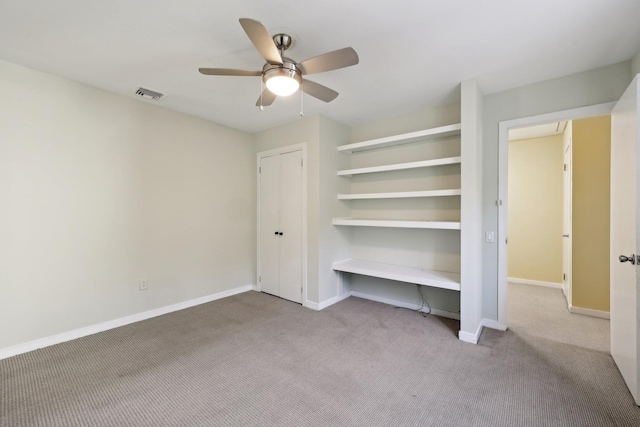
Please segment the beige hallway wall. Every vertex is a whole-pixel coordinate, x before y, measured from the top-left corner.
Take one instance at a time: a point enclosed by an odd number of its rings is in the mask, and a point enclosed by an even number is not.
[[[610,244],[609,240],[610,218],[610,146],[611,124],[610,115],[573,121],[573,249],[572,306],[609,312],[609,258]]]
[[[513,278],[562,284],[562,245],[563,157],[563,146],[562,134],[546,137],[509,141],[509,209],[508,277]]]

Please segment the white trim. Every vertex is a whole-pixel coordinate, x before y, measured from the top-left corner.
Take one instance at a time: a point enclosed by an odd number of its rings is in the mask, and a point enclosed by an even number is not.
[[[526,279],[508,277],[508,282],[519,284],[532,285],[551,288],[563,290],[563,284],[561,283],[541,281]]]
[[[483,327],[484,327],[483,322],[480,322],[475,333],[471,333],[462,331],[463,330],[459,331],[458,336],[460,340],[466,342],[474,344],[477,344],[481,335]]]
[[[485,327],[502,331],[506,331],[507,329],[506,325],[502,325],[495,320],[484,318],[483,318],[481,324]]]
[[[416,310],[421,306],[416,304],[384,297],[381,297],[376,295],[368,294],[356,291],[350,291],[351,296],[378,302],[394,306]],[[448,318],[456,320],[460,320],[460,314],[439,309],[432,308],[430,314],[437,316]],[[424,308],[420,311],[427,313],[429,309]]]
[[[0,360],[42,348],[72,340],[130,324],[184,309],[203,304],[223,298],[253,290],[255,285],[247,285],[214,294],[178,303],[116,319],[58,334],[17,345],[0,349]]]
[[[339,296],[333,297],[318,304],[310,301],[306,301],[305,307],[318,311],[322,310],[328,307],[346,299],[351,296],[350,292]]]
[[[569,309],[570,313],[589,316],[599,318],[610,320],[610,312],[584,308],[574,306],[570,304]]]
[[[299,143],[256,153],[257,166],[256,167],[257,210],[256,263],[256,282],[257,290],[261,292],[261,282],[260,278],[261,274],[260,255],[260,177],[259,169],[260,167],[260,160],[265,157],[283,154],[299,150],[302,151],[302,244],[302,285],[303,289],[301,301],[303,306],[308,307],[310,302],[307,299],[307,284],[308,280],[307,275],[308,262],[307,257],[307,248],[308,244],[307,229],[308,193],[308,173],[307,142]]]
[[[508,224],[508,129],[548,123],[558,121],[565,121],[610,114],[616,102],[610,102],[554,112],[533,116],[499,122],[498,147],[498,201],[498,234],[496,240],[498,244],[498,269],[497,273],[498,297],[498,323],[506,326],[508,322],[507,315],[507,276],[507,243],[506,243]]]

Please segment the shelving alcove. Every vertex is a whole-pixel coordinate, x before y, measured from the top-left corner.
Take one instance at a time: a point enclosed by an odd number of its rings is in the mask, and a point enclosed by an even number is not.
[[[448,230],[445,235],[440,234],[438,238],[453,239],[453,247],[460,245],[460,170],[461,166],[460,144],[461,124],[457,123],[418,131],[343,145],[338,147],[339,152],[351,155],[351,165],[356,167],[337,171],[338,176],[352,181],[350,194],[337,194],[338,199],[353,205],[352,211],[365,212],[365,215],[343,218],[333,218],[332,225],[365,228]],[[461,292],[459,254],[456,267],[452,267],[450,262],[444,268],[450,271],[429,268],[419,265],[403,265],[362,258],[345,259],[334,263],[333,268],[336,272],[361,275]],[[356,203],[375,203],[373,210],[357,209]],[[397,191],[404,185],[419,187],[426,183],[433,188],[413,188],[409,190]],[[429,218],[430,214],[438,217],[438,211],[444,209],[450,218]],[[385,241],[376,241],[374,251],[384,251]],[[421,149],[431,143],[439,144],[440,150]],[[429,175],[425,171],[446,170],[441,179],[436,172]],[[456,188],[445,188],[453,181],[457,184]],[[457,199],[457,204],[445,201],[452,198]],[[357,156],[364,153],[364,158],[355,162]],[[399,209],[394,203],[402,203],[406,204]],[[420,200],[428,202],[426,210]],[[356,191],[364,187],[370,191]],[[437,258],[439,254],[431,254],[431,258]],[[360,233],[368,232],[359,228]],[[394,191],[386,190],[394,187]]]

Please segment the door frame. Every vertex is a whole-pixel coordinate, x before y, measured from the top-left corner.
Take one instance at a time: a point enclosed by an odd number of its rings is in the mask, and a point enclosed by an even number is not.
[[[308,194],[307,177],[307,142],[298,143],[256,153],[256,194],[257,211],[256,248],[256,290],[261,292],[261,285],[260,274],[261,270],[260,249],[260,234],[261,226],[260,219],[261,215],[260,206],[261,187],[260,172],[260,163],[262,158],[274,156],[296,151],[301,151],[302,157],[302,258],[302,285],[303,289],[302,296],[302,305],[307,307],[307,214],[307,192]]]
[[[511,129],[538,125],[561,121],[566,121],[603,115],[610,114],[616,102],[605,103],[547,113],[538,115],[503,121],[499,122],[498,145],[498,193],[496,203],[498,210],[498,228],[496,241],[498,245],[497,278],[498,283],[497,304],[498,310],[497,317],[499,329],[506,330],[508,326],[507,312],[508,274],[507,234],[508,226],[508,144],[509,140],[508,131]]]

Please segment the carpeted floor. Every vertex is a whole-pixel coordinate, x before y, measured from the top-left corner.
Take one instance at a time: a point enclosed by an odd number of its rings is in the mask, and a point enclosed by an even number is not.
[[[568,311],[566,300],[561,290],[540,286],[508,283],[508,326],[515,333],[519,335],[526,334],[594,350],[610,353],[610,327],[609,320],[572,313]]]
[[[261,293],[250,292],[0,361],[0,425],[5,426],[240,426],[263,425],[292,426],[334,425],[505,426],[640,426],[640,409],[636,407],[609,355],[533,336],[484,329],[479,346],[460,342],[455,335],[458,323],[352,297],[318,313]]]

